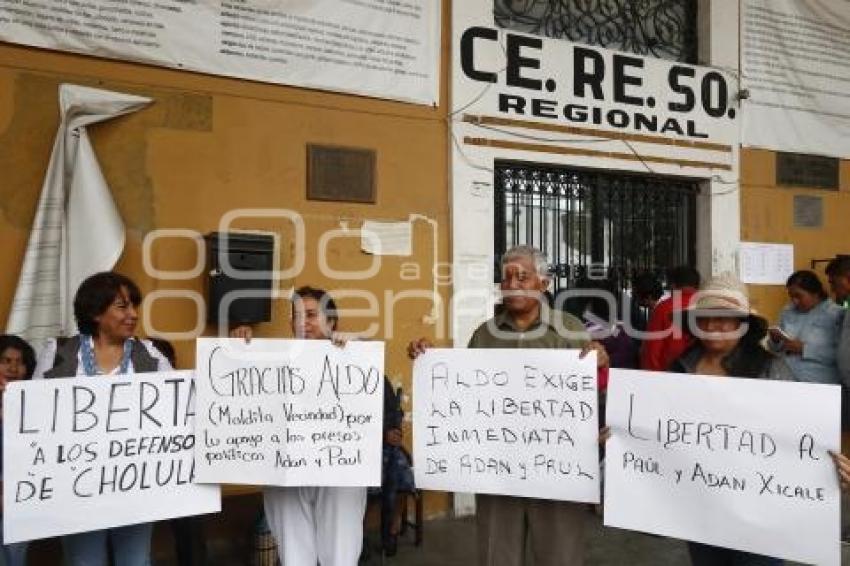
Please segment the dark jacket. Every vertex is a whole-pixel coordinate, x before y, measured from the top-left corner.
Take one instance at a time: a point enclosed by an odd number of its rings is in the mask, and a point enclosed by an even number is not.
[[[384,381],[384,414],[383,423],[385,432],[394,429],[401,429],[403,418],[404,413],[401,407],[401,400],[394,389],[390,381],[385,376]]]
[[[784,360],[766,351],[767,360],[761,372],[756,375],[729,375],[733,377],[767,379],[785,381],[794,381],[793,373]],[[704,350],[698,343],[687,350],[684,354],[674,361],[669,370],[671,373],[687,373],[691,374],[696,373],[696,368]]]
[[[81,340],[79,334],[69,338],[58,338],[56,352],[52,369],[44,373],[44,378],[64,378],[77,376],[78,356]],[[150,355],[144,345],[138,340],[133,339],[130,357],[135,373],[159,371],[158,361]]]

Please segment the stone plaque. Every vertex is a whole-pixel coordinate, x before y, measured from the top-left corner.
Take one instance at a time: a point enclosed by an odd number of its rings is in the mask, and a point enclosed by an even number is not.
[[[369,149],[308,144],[307,149],[308,167],[307,190],[307,199],[314,200],[371,203],[376,203],[376,180],[375,175],[376,151]]]
[[[781,152],[776,154],[776,174],[777,184],[781,186],[807,187],[834,190],[839,190],[839,170],[840,160],[836,158],[802,154]]]
[[[794,195],[794,226],[802,228],[821,228],[823,225],[823,200],[821,197],[800,195]]]

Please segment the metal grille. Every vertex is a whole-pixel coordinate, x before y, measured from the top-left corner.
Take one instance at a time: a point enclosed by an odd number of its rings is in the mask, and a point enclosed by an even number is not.
[[[697,63],[697,0],[494,0],[494,15],[497,26],[516,31],[592,45],[665,59],[691,63]]]
[[[554,292],[583,285],[590,281],[606,279],[610,287],[625,291],[636,272],[654,271],[662,281],[669,267],[695,264],[695,226],[697,185],[692,182],[668,178],[583,170],[514,162],[501,161],[496,163],[495,219],[495,247],[497,262],[506,249],[521,244],[533,245],[545,253],[552,265]],[[502,276],[496,268],[497,279]]]

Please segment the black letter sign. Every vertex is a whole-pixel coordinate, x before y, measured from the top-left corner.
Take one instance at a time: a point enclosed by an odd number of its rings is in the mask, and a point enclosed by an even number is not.
[[[484,82],[497,83],[497,73],[480,71],[476,70],[474,64],[474,39],[479,38],[495,41],[499,38],[497,30],[483,27],[473,27],[466,30],[463,34],[461,40],[461,63],[464,74],[473,80]]]

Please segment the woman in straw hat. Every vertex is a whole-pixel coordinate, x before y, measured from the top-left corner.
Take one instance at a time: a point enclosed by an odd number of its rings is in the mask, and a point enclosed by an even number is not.
[[[793,381],[793,373],[783,360],[765,349],[762,344],[767,334],[767,322],[751,309],[744,285],[730,274],[713,279],[697,294],[688,309],[688,328],[695,338],[693,345],[673,364],[670,371],[724,377],[754,378]],[[693,566],[771,566],[783,564],[779,559],[736,550],[689,542],[689,552]]]
[[[702,289],[688,308],[688,329],[696,339],[693,345],[678,358],[671,367],[671,371],[695,374],[783,380],[794,380],[793,373],[782,359],[766,350],[762,345],[767,333],[767,321],[750,308],[745,286],[732,275],[727,274],[713,279]]]
[[[693,344],[673,365],[670,371],[724,377],[734,377],[793,381],[794,375],[783,359],[766,350],[762,345],[767,333],[767,322],[750,308],[745,287],[733,275],[725,275],[711,280],[696,296],[688,309],[688,327],[696,339]],[[777,566],[783,563],[780,559],[724,548],[689,542],[689,552],[693,566]],[[850,458],[838,453],[832,453],[842,490],[850,491]],[[607,426],[600,434],[600,441],[605,442],[611,435]]]

